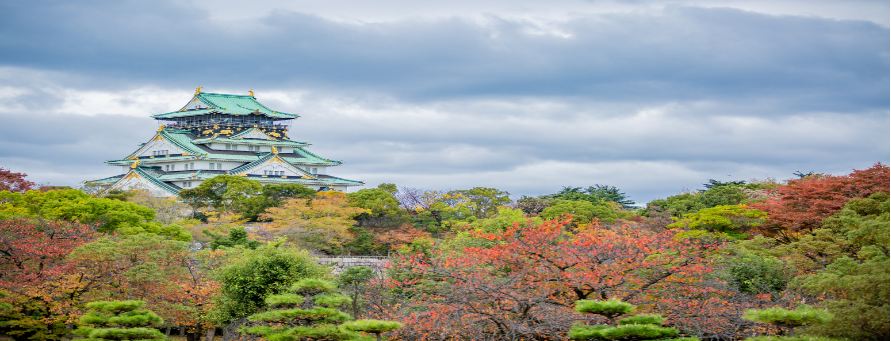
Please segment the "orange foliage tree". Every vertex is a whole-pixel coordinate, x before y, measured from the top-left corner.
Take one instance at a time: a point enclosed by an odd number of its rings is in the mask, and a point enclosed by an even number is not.
[[[89,300],[141,300],[147,302],[147,307],[156,312],[169,323],[187,328],[187,338],[197,340],[207,328],[215,326],[212,315],[215,299],[219,291],[219,283],[209,276],[210,269],[221,264],[222,251],[202,251],[196,254],[188,251],[186,243],[144,234],[123,237],[109,236],[92,243],[81,246],[69,257],[77,263],[72,272],[83,278],[100,283],[90,295]]]
[[[707,256],[720,246],[720,242],[701,239],[676,237],[676,229],[657,232],[628,228],[606,229],[594,224],[571,228],[570,219],[557,219],[538,224],[515,224],[503,231],[492,233],[473,231],[474,236],[488,243],[488,247],[467,247],[461,253],[445,254],[433,251],[418,253],[398,263],[392,277],[396,290],[410,296],[409,305],[401,319],[407,326],[398,332],[400,339],[544,340],[565,339],[571,323],[585,318],[572,310],[573,302],[580,299],[598,299],[615,298],[643,303],[642,310],[646,311],[647,300],[669,287],[682,287],[708,295],[708,289],[695,289],[695,277],[711,271]],[[377,312],[383,316],[397,314],[398,308],[390,307]]]
[[[268,208],[266,213],[260,215],[261,219],[273,220],[266,227],[274,234],[288,236],[305,248],[323,250],[336,253],[342,245],[354,238],[348,229],[355,224],[354,217],[369,210],[350,206],[343,193],[334,191],[319,192],[316,197],[309,199],[294,198],[285,200],[281,206]]]
[[[856,170],[850,174],[842,176],[822,175],[813,175],[795,180],[790,180],[788,184],[780,187],[775,190],[779,196],[771,198],[764,202],[751,205],[750,208],[766,212],[769,219],[757,229],[765,235],[773,238],[782,243],[789,243],[795,241],[800,234],[809,232],[821,226],[823,220],[839,212],[851,198],[865,198],[876,192],[889,192],[889,166],[878,163],[872,167],[864,170]]]
[[[77,247],[92,240],[96,235],[96,226],[76,223],[48,221],[35,221],[18,219],[0,221],[0,290],[8,294],[3,300],[12,305],[12,309],[2,313],[0,331],[15,338],[24,340],[30,338],[56,340],[68,333],[65,324],[74,321],[79,314],[78,305],[81,295],[92,287],[94,283],[72,275],[73,263],[66,260],[67,256]]]

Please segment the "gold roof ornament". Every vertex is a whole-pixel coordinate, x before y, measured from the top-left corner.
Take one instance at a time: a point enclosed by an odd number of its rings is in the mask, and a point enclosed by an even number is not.
[[[163,125],[160,125],[157,131],[158,132],[159,132],[163,131],[164,127]]]
[[[196,90],[195,95],[197,95],[201,93],[201,88],[203,87],[199,86],[198,86]]]
[[[275,146],[271,146],[271,147],[273,154],[277,154],[276,155],[278,154],[278,150],[277,149]]]
[[[249,90],[250,95],[251,97],[255,97],[255,96],[252,90]]]
[[[138,165],[140,160],[137,158],[133,164],[132,164],[130,168],[133,169],[137,168]]]

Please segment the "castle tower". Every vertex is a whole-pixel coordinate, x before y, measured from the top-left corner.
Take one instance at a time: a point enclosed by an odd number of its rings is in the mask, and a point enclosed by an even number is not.
[[[272,110],[257,101],[252,91],[247,95],[218,94],[201,92],[199,87],[192,99],[180,110],[151,116],[162,123],[156,134],[134,152],[123,159],[106,161],[108,165],[121,167],[123,174],[90,182],[101,185],[110,185],[110,189],[146,189],[159,195],[176,196],[182,188],[195,188],[203,181],[219,175],[236,175],[259,181],[264,184],[285,183],[301,184],[313,189],[346,191],[348,186],[362,186],[363,182],[335,177],[327,174],[330,167],[340,166],[342,162],[322,158],[306,150],[310,144],[291,140],[287,135],[290,122],[299,116]]]

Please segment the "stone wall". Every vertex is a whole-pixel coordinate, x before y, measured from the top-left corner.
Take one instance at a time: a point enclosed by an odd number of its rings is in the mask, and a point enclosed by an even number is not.
[[[318,263],[322,265],[334,264],[332,268],[332,274],[340,274],[347,268],[357,266],[366,266],[371,268],[378,273],[382,272],[385,264],[389,261],[387,257],[363,256],[344,256],[342,257],[324,257],[318,258]]]

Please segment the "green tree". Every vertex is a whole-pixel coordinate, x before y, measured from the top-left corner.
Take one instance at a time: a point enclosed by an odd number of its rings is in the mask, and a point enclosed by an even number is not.
[[[86,307],[90,310],[80,318],[81,327],[75,332],[87,337],[83,340],[90,341],[121,340],[137,340],[166,339],[165,335],[153,327],[163,325],[163,320],[151,310],[139,309],[146,303],[142,301],[100,301],[88,303]]]
[[[722,205],[703,209],[695,213],[684,214],[682,219],[675,223],[666,226],[670,228],[681,228],[698,229],[725,234],[733,238],[742,239],[749,235],[744,233],[753,228],[761,225],[766,218],[767,214],[759,210],[750,209],[743,205]]]
[[[298,281],[288,289],[286,293],[269,296],[266,300],[267,305],[274,309],[252,315],[247,318],[253,322],[251,326],[243,329],[243,333],[257,335],[269,340],[286,341],[309,340],[366,340],[355,331],[363,331],[376,334],[379,340],[380,333],[400,327],[400,324],[387,321],[365,320],[347,325],[341,324],[354,318],[336,308],[351,302],[350,298],[335,292],[336,287],[331,281],[311,278]]]
[[[261,246],[255,250],[233,249],[234,254],[230,263],[220,269],[218,273],[218,280],[222,283],[221,290],[222,299],[219,304],[223,321],[247,316],[256,313],[265,307],[265,300],[268,296],[276,293],[303,278],[318,277],[328,273],[326,269],[319,265],[305,252],[274,243]]]
[[[618,300],[612,299],[607,301],[584,300],[576,301],[575,310],[582,313],[601,315],[608,320],[609,325],[586,325],[579,323],[574,324],[569,334],[570,338],[580,340],[621,340],[625,341],[646,340],[667,340],[679,334],[679,329],[660,326],[667,320],[656,314],[644,314],[631,316],[616,320],[619,316],[632,314],[637,308],[632,305]],[[676,340],[699,340],[695,338],[681,338]]]
[[[266,212],[266,209],[273,207],[279,207],[285,199],[297,198],[306,199],[311,199],[316,195],[316,191],[300,184],[268,184],[262,186],[261,194],[240,199],[237,204],[239,213],[250,221],[258,221],[260,215]]]
[[[344,272],[337,276],[337,282],[342,290],[346,292],[351,301],[352,316],[357,317],[359,316],[360,301],[359,301],[366,283],[372,279],[374,275],[373,269],[366,266],[353,266],[344,270]]]
[[[770,294],[777,298],[786,288],[791,279],[791,276],[785,262],[774,257],[754,255],[749,254],[729,259],[728,275],[730,284],[743,293],[751,295],[764,294]]]
[[[663,199],[654,200],[646,204],[648,208],[656,212],[664,212],[674,217],[681,217],[685,214],[689,214],[697,212],[701,210],[718,206],[736,205],[747,203],[749,196],[745,193],[744,189],[748,188],[753,190],[762,189],[769,186],[761,184],[750,184],[746,185],[744,181],[738,181],[722,182],[714,180],[709,180],[709,183],[705,184],[706,189],[688,193],[684,193]]]
[[[204,181],[198,187],[181,190],[179,195],[182,200],[196,209],[207,207],[212,207],[221,212],[228,212],[232,210],[237,209],[236,205],[239,201],[258,194],[261,192],[263,186],[257,181],[248,179],[240,176],[226,175],[219,175]]]
[[[346,194],[346,198],[352,207],[357,207],[365,209],[369,211],[360,215],[360,219],[364,218],[373,217],[390,216],[398,214],[399,210],[399,202],[391,193],[383,189],[363,189],[353,193]]]
[[[890,321],[889,308],[889,288],[891,284],[888,270],[891,266],[889,262],[889,206],[891,202],[887,193],[878,192],[867,198],[850,200],[838,214],[824,220],[822,228],[815,231],[817,235],[835,235],[835,245],[844,252],[834,253],[836,258],[821,271],[797,278],[796,283],[813,295],[826,295],[832,298],[820,304],[836,317],[828,323],[806,329],[811,334],[855,340],[883,340],[889,338]],[[819,252],[828,248],[819,239],[808,236],[791,245],[795,249],[804,251],[815,257],[820,257]]]
[[[247,240],[247,232],[244,227],[236,227],[231,229],[226,237],[212,232],[208,230],[202,230],[202,232],[212,238],[209,244],[212,250],[216,250],[221,247],[229,247],[242,246],[246,248],[254,250],[261,244],[257,241],[251,241]]]
[[[626,194],[614,186],[596,184],[587,188],[586,192],[591,195],[605,202],[613,202],[625,209],[630,209],[636,203],[629,199]]]
[[[23,193],[15,193],[6,191],[0,192],[0,219],[8,219],[16,217],[35,218],[73,222],[78,222],[97,226],[99,232],[117,232],[123,234],[135,234],[144,233],[160,235],[173,239],[186,241],[191,239],[191,235],[177,225],[164,225],[154,220],[156,215],[154,210],[134,203],[104,198],[94,198],[76,189],[44,191],[30,191]]]
[[[496,214],[498,206],[506,205],[512,201],[509,197],[510,193],[493,188],[481,187],[477,187],[467,190],[462,190],[452,191],[453,194],[462,194],[471,203],[470,207],[472,215],[478,218],[485,218]]]
[[[569,214],[573,219],[575,224],[587,224],[593,221],[594,218],[598,218],[603,221],[608,222],[615,222],[618,217],[618,215],[612,208],[601,201],[599,205],[595,205],[589,201],[565,200],[556,200],[552,206],[543,210],[541,215],[544,219],[549,220],[561,217],[565,214]]]
[[[795,337],[795,328],[807,325],[821,324],[827,322],[833,318],[832,314],[819,309],[814,309],[806,305],[794,310],[789,310],[781,308],[753,309],[746,310],[742,318],[757,322],[771,324],[777,327],[781,330],[781,335],[788,333],[791,337]]]
[[[381,341],[381,334],[390,331],[401,328],[403,324],[398,322],[377,320],[364,319],[362,320],[348,321],[341,325],[342,328],[350,331],[370,333],[375,335],[377,341]]]
[[[382,183],[377,186],[377,189],[380,189],[385,191],[391,194],[391,195],[395,195],[398,191],[398,189],[396,185],[392,183]]]

